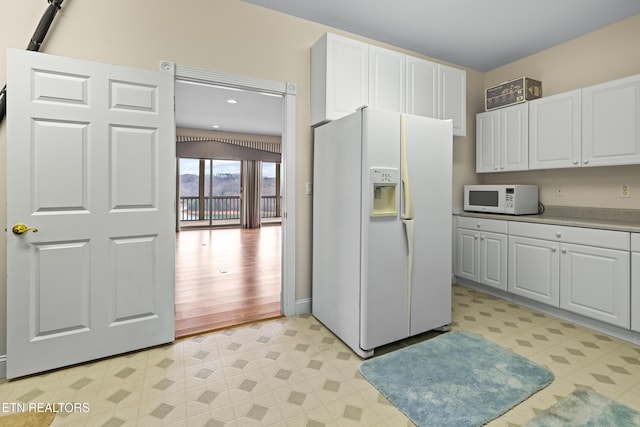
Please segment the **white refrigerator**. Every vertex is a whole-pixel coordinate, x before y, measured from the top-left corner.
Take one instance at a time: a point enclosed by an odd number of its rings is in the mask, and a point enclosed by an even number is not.
[[[448,326],[451,322],[452,196],[452,121],[439,120],[364,107],[353,114],[315,128],[314,135],[312,280],[312,314],[362,358],[370,357],[377,347],[434,329]]]

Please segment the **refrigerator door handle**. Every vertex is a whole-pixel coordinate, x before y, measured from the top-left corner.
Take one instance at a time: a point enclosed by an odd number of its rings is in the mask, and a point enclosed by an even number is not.
[[[402,200],[401,219],[413,219],[414,215],[410,189],[407,163],[406,142],[406,118],[403,113],[401,116],[401,169],[402,183]]]
[[[412,284],[413,257],[414,255],[414,219],[403,219],[402,221],[404,225],[405,232],[407,240],[407,246],[408,250],[407,257],[407,294],[408,298],[407,305],[409,307],[411,306]],[[410,312],[409,310],[407,321],[410,328]]]

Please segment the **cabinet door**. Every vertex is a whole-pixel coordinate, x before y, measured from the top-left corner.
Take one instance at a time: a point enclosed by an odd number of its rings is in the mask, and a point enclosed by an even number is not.
[[[581,118],[580,89],[539,99],[529,102],[529,169],[543,169],[577,167],[581,164]]]
[[[640,75],[618,80],[582,89],[582,158],[583,166],[593,166],[635,164],[640,163]]]
[[[311,48],[311,120],[314,125],[339,118],[354,112],[358,108],[369,103],[369,45],[358,41],[328,33],[327,33]]]
[[[500,148],[500,111],[491,111],[483,113],[476,114],[476,173],[489,172],[495,172],[499,171]]]
[[[629,252],[579,245],[561,244],[560,308],[621,327],[630,328],[630,309]]]
[[[381,48],[374,46],[370,46],[369,53],[369,79],[370,87],[369,96],[370,106],[382,109],[399,112],[404,112],[405,106],[405,55],[391,50]]]
[[[640,332],[640,253],[634,251],[631,255],[632,260],[631,277],[631,329],[637,332]]]
[[[418,58],[407,56],[406,61],[406,113],[433,118],[439,118],[438,105],[438,64]]]
[[[483,232],[480,237],[480,260],[479,279],[480,283],[506,291],[507,289],[507,236],[503,234]]]
[[[544,240],[533,239],[515,236],[508,236],[509,249],[508,258],[508,291],[515,294],[557,307],[559,306],[559,252],[557,243]]]
[[[500,171],[516,171],[528,169],[528,116],[528,102],[501,109],[500,110]]]
[[[453,122],[453,136],[466,136],[466,71],[459,69],[439,64],[439,79],[440,119],[451,119]]]
[[[480,232],[473,230],[458,228],[457,233],[457,276],[465,278],[474,281],[478,281],[479,273],[478,242]]]

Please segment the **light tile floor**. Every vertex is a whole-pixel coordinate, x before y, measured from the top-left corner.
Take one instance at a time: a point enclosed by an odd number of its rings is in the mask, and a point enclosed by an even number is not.
[[[87,403],[90,410],[56,414],[53,426],[251,426],[413,426],[410,422],[357,373],[361,360],[314,318],[310,314],[296,317],[273,320],[181,340],[169,345],[26,378],[0,382],[0,403],[11,404],[34,402]],[[480,292],[456,285],[453,289],[453,329],[470,331],[481,335],[551,369],[556,377],[552,384],[491,423],[487,426],[519,426],[570,393],[577,386],[586,386],[640,411],[640,347],[629,343]],[[381,349],[379,354],[437,335],[428,333]]]

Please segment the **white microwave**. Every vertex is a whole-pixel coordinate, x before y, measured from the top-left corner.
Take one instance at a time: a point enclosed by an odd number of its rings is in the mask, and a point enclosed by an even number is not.
[[[517,215],[532,214],[538,214],[538,185],[464,185],[464,210],[469,211]]]

